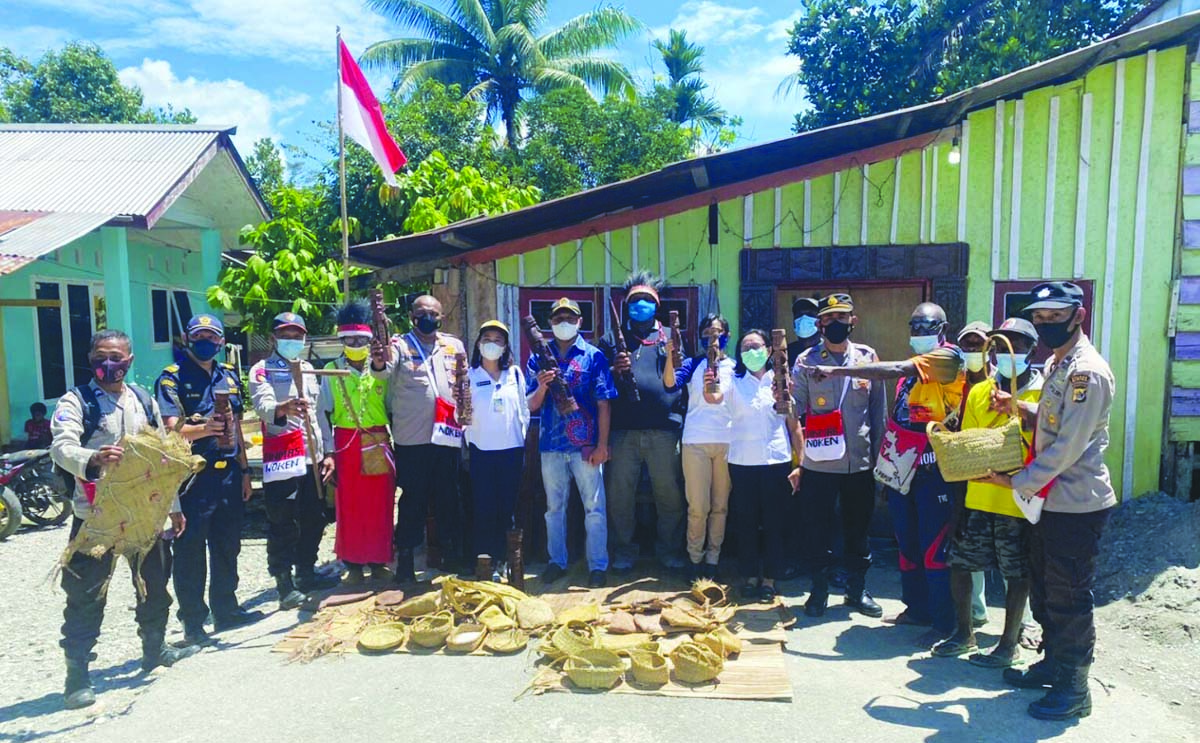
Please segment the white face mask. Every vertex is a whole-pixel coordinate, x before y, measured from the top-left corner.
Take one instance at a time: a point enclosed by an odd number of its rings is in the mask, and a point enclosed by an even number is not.
[[[984,354],[981,352],[964,352],[966,367],[970,372],[978,372],[983,370],[984,366]]]
[[[553,325],[553,332],[556,338],[562,341],[569,341],[576,337],[578,333],[578,325],[572,322],[564,321]]]
[[[500,359],[505,350],[505,346],[501,344],[490,342],[480,344],[480,353],[483,358],[494,361]]]

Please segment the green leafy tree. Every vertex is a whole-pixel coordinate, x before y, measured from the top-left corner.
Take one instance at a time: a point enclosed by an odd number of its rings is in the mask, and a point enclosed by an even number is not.
[[[667,71],[667,90],[674,102],[670,118],[682,125],[690,125],[696,133],[717,131],[727,123],[727,113],[706,93],[708,86],[699,75],[703,72],[702,58],[704,53],[703,47],[687,40],[685,31],[670,29],[668,41],[656,40],[652,44],[660,54]]]
[[[289,310],[305,317],[310,334],[319,335],[329,333],[333,327],[334,307],[341,301],[343,268],[341,260],[329,256],[329,229],[317,229],[312,226],[313,215],[320,213],[321,194],[316,190],[282,186],[268,197],[274,216],[272,220],[243,228],[240,235],[241,244],[254,251],[243,266],[228,266],[223,269],[218,284],[207,289],[207,301],[213,308],[242,315],[241,327],[249,333],[269,333],[274,315]]]
[[[791,30],[787,53],[798,57],[801,67],[781,88],[801,87],[812,109],[796,115],[794,131],[802,131],[924,103],[1098,41],[1113,32],[1128,15],[1143,4],[1138,0],[814,0]]]
[[[271,138],[266,137],[256,140],[253,144],[251,154],[244,160],[247,170],[261,193],[265,197],[283,187],[286,182],[285,167],[282,153]]]
[[[0,114],[17,123],[194,123],[196,119],[187,108],[177,111],[172,107],[156,110],[146,109],[140,88],[120,83],[116,68],[99,47],[91,43],[71,42],[60,51],[47,52],[35,66],[4,49],[0,53]]]
[[[414,233],[442,227],[455,222],[479,216],[489,216],[522,208],[539,202],[540,190],[534,186],[516,186],[504,180],[487,178],[476,168],[468,165],[456,171],[440,152],[435,151],[414,170],[401,176],[398,189],[384,187],[381,193],[383,203],[403,216],[403,233]]]
[[[669,91],[661,89],[632,101],[612,96],[598,102],[584,91],[575,89],[555,91],[529,101],[526,122],[527,135],[524,148],[508,160],[518,181],[536,184],[547,198],[555,198],[638,175],[687,158],[693,152],[690,132],[671,119],[674,102]]]
[[[468,97],[485,101],[489,121],[503,121],[510,150],[518,149],[520,107],[528,94],[570,88],[598,90],[602,93],[619,92],[632,97],[634,87],[628,72],[619,62],[594,54],[617,44],[641,28],[641,23],[618,8],[603,6],[573,18],[551,32],[538,34],[547,12],[548,0],[443,0],[444,11],[419,0],[368,0],[367,5],[404,27],[413,29],[418,36],[386,40],[369,46],[362,58],[368,65],[395,71],[397,88],[405,89],[429,79],[460,87]]]

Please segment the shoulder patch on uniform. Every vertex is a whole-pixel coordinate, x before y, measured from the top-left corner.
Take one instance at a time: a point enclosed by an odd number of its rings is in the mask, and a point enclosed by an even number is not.
[[[1088,373],[1074,373],[1070,375],[1070,384],[1074,387],[1086,387],[1091,379],[1091,375]]]
[[[180,368],[178,364],[172,364],[164,367],[164,372],[173,374],[178,372]]]
[[[235,370],[235,368],[233,364],[225,362],[222,362],[221,365],[224,368],[230,370]]]
[[[1075,373],[1070,375],[1069,380],[1071,387],[1071,400],[1075,403],[1082,403],[1086,401],[1087,397],[1088,387],[1091,375],[1087,373]]]
[[[173,380],[168,378],[164,378],[159,381],[160,385],[167,387],[175,387],[177,383]]]

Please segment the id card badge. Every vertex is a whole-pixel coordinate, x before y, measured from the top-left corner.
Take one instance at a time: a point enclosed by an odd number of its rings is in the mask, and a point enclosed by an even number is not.
[[[502,414],[505,409],[505,405],[504,398],[498,394],[493,394],[491,406],[493,413]]]

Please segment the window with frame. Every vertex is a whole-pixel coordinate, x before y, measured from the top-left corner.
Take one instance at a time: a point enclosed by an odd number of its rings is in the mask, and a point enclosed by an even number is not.
[[[92,334],[106,327],[106,308],[102,285],[96,284],[81,284],[47,281],[37,281],[34,288],[35,299],[60,302],[58,306],[38,306],[35,312],[39,383],[42,399],[56,399],[72,387],[88,383],[91,376],[88,355]]]
[[[1008,317],[1023,317],[1023,310],[1030,302],[1030,291],[1036,286],[1057,279],[1045,279],[1033,281],[1004,281],[996,282],[994,287],[993,320],[993,327],[998,327]],[[1085,307],[1089,309],[1083,325],[1085,335],[1092,336],[1092,314],[1090,310],[1094,305],[1094,280],[1069,280],[1083,290]],[[1031,364],[1040,368],[1051,354],[1041,343],[1035,346]]]
[[[186,291],[160,288],[151,288],[151,301],[153,340],[154,344],[165,344],[183,336],[187,321],[192,317],[190,299]]]

